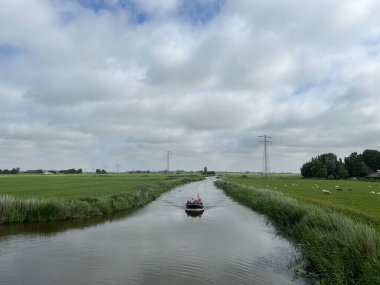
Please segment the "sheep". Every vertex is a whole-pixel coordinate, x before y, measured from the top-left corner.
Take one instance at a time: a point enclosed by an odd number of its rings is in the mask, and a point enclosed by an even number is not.
[[[372,186],[370,185],[368,185],[368,188],[372,188]]]
[[[331,194],[331,192],[327,190],[323,189],[322,188],[322,192],[325,194]]]
[[[371,191],[370,194],[375,194],[376,192],[375,191]]]
[[[380,195],[380,192],[375,193],[378,195]]]
[[[343,189],[342,188],[338,188],[335,190],[339,191],[343,191]]]

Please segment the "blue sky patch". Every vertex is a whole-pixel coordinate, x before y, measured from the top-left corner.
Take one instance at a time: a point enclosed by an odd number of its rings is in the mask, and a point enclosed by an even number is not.
[[[126,11],[128,14],[130,23],[135,24],[142,24],[148,20],[148,16],[147,13],[140,9],[137,4],[129,0],[120,0],[115,4],[109,4],[109,1],[103,0],[71,0],[71,1],[79,3],[80,5],[97,13],[104,11],[116,12],[122,10]],[[76,16],[64,13],[63,15],[63,21],[67,22],[71,20]]]
[[[187,0],[182,0],[178,8],[178,12],[181,17],[193,24],[206,24],[212,21],[214,17],[218,15],[224,5],[224,0],[195,0],[191,1]]]
[[[22,50],[20,48],[13,45],[7,44],[0,44],[0,59],[9,58],[20,55],[22,52]]]
[[[296,86],[294,90],[293,95],[301,95],[308,92],[310,90],[316,87],[316,85],[314,84],[303,84],[305,85]]]

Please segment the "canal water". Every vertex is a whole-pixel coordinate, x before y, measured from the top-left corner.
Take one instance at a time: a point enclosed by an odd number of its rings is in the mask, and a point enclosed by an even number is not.
[[[138,210],[109,217],[82,221],[6,226],[0,227],[0,284],[199,284],[308,284],[307,280],[295,277],[293,273],[294,263],[297,253],[291,244],[277,235],[275,231],[266,221],[264,217],[236,203],[213,185],[213,179],[209,179],[185,185],[164,194],[157,200]],[[187,199],[199,194],[205,203],[205,211],[201,217],[188,217],[184,210],[184,204]]]

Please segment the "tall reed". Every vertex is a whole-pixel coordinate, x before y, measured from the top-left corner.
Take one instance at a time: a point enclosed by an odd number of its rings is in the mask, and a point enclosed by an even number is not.
[[[321,284],[380,284],[380,238],[374,229],[360,221],[356,221],[340,213],[324,208],[302,202],[286,196],[278,192],[250,187],[222,181],[218,181],[214,184],[235,200],[265,215],[281,234],[291,239],[299,247],[306,262],[306,270],[312,273]]]

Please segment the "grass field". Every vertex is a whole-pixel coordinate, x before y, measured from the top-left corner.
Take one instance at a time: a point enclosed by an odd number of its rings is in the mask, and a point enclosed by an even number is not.
[[[380,232],[380,194],[370,194],[370,192],[380,193],[380,182],[343,180],[330,180],[304,179],[298,176],[275,176],[264,179],[258,176],[248,176],[236,175],[227,177],[227,181],[255,187],[261,189],[269,189],[281,192],[291,197],[304,201],[322,206],[328,207],[337,210],[354,218],[360,218],[370,223]],[[330,191],[331,194],[323,194],[322,189]]]
[[[186,183],[202,179],[202,175],[196,175],[128,174],[102,175],[77,174],[77,175],[9,175],[0,176],[0,223],[16,223],[50,221],[97,216],[140,207],[155,199],[168,190]]]
[[[142,185],[152,185],[158,182],[189,177],[185,175],[146,174],[117,174],[97,175],[93,174],[53,175],[20,175],[0,175],[0,195],[9,195],[20,198],[48,198],[73,199],[85,196],[100,197],[128,191]]]

